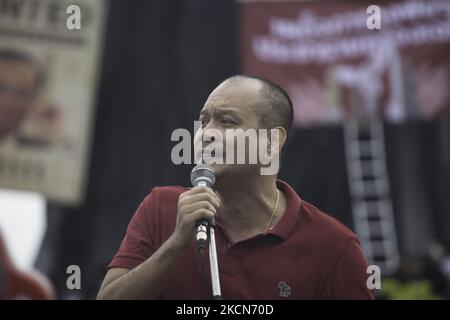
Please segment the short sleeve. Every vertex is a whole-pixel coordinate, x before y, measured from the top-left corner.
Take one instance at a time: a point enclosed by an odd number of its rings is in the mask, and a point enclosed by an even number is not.
[[[107,268],[118,267],[133,269],[151,256],[155,250],[155,229],[153,219],[157,209],[156,202],[157,202],[155,189],[153,189],[151,193],[142,201],[132,218],[127,228],[125,236],[121,243],[118,251]]]
[[[324,298],[329,299],[337,299],[370,300],[374,299],[372,293],[367,286],[367,280],[368,276],[367,271],[367,262],[359,242],[356,237],[352,237],[347,242],[333,267],[330,271],[324,294]]]

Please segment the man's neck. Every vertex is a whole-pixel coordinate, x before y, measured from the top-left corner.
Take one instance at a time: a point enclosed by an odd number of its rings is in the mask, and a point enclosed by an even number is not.
[[[234,240],[239,240],[265,231],[268,222],[273,212],[277,196],[276,176],[258,176],[253,178],[240,179],[234,182],[231,179],[226,185],[222,184],[218,185],[217,193],[221,199],[223,205],[219,211],[219,219],[221,223],[227,230]],[[280,192],[276,219],[273,220],[273,225],[277,222],[284,211],[286,205],[284,195]]]

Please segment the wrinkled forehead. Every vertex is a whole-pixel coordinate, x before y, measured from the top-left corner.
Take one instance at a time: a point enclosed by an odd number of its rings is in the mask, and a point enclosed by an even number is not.
[[[231,81],[226,81],[221,84],[212,91],[204,105],[203,110],[218,107],[234,107],[239,109],[243,112],[253,112],[252,107],[262,102],[260,94],[261,84],[257,80],[251,79],[236,79]]]

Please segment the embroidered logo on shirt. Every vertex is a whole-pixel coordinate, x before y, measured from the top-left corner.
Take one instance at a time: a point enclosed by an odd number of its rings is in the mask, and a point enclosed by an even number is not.
[[[280,281],[277,286],[280,290],[278,294],[279,294],[280,297],[286,298],[291,294],[291,290],[290,286],[287,285],[284,281]]]

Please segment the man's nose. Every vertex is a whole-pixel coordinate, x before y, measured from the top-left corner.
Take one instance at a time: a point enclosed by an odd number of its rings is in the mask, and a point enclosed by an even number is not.
[[[216,138],[215,136],[211,134],[211,130],[205,128],[202,135],[202,147],[204,148],[208,145],[214,142]]]

